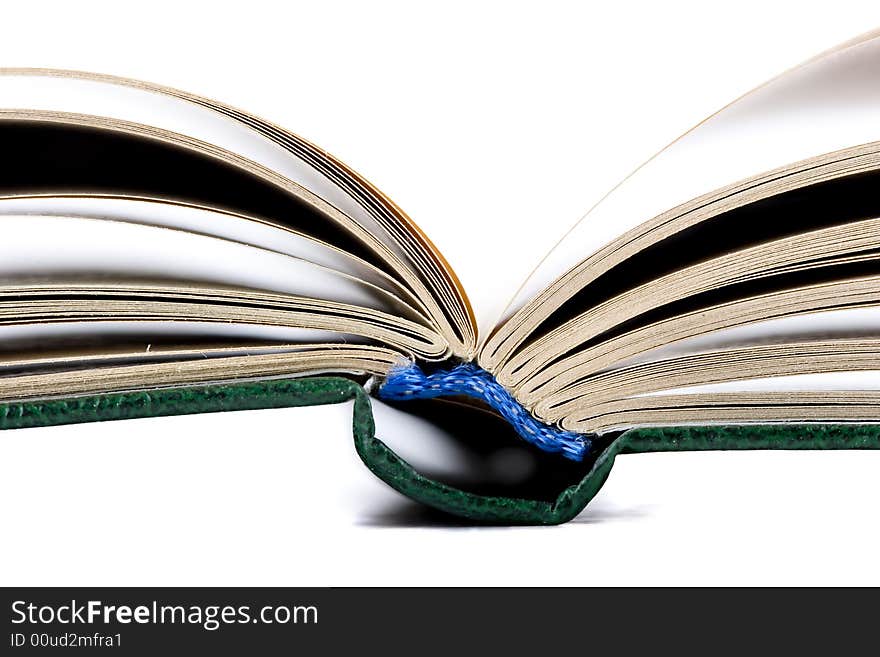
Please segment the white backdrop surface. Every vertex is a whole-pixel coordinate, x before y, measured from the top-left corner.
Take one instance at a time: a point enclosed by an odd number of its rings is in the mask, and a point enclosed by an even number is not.
[[[871,2],[591,3],[446,2],[441,5],[379,2],[276,3],[252,0],[246,3],[15,3],[5,8],[0,65],[81,69],[150,80],[228,102],[280,123],[334,153],[373,181],[412,215],[454,265],[482,318],[499,313],[510,293],[579,216],[632,168],[706,115],[767,78],[837,43],[880,25],[880,8]],[[880,501],[880,453],[720,453],[623,456],[606,486],[580,519],[559,528],[477,528],[444,524],[386,488],[361,466],[350,443],[350,409],[346,406],[182,417],[16,431],[0,434],[0,585],[713,584],[880,583],[880,568],[869,552],[880,539],[875,510]],[[498,250],[484,252],[490,237]]]

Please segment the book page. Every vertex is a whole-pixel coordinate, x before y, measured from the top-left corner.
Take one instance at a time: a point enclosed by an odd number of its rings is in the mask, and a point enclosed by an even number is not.
[[[113,283],[127,280],[157,279],[250,288],[343,303],[390,312],[402,313],[402,305],[392,296],[363,282],[304,260],[225,240],[166,228],[115,221],[64,216],[36,215],[7,215],[3,217],[4,240],[0,240],[0,277],[5,281],[74,277],[79,278],[97,278]]]
[[[464,291],[448,264],[421,230],[395,205],[378,190],[341,162],[292,133],[233,108],[177,90],[117,77],[63,70],[0,68],[0,105],[9,109],[85,115],[149,126],[204,142],[263,167],[294,183],[304,196],[315,195],[327,206],[323,209],[374,250],[381,245],[380,254],[420,297],[423,304],[429,306],[455,350],[466,353],[472,351],[475,338],[474,318]]]
[[[880,102],[880,39],[873,35],[818,57],[774,79],[725,107],[656,155],[605,197],[564,237],[526,281],[504,313],[503,322],[561,275],[625,232],[667,210],[710,191],[763,172],[824,153],[879,140],[880,130],[876,109]]]
[[[360,280],[411,301],[417,307],[416,302],[401,285],[375,267],[329,244],[271,224],[254,217],[167,200],[161,202],[121,195],[115,196],[22,196],[0,197],[0,218],[12,215],[36,215],[103,220],[175,229],[194,234],[213,237],[297,258]]]

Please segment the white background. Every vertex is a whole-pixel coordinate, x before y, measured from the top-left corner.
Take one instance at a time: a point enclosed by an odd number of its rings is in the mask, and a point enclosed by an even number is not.
[[[880,24],[877,2],[456,3],[107,2],[11,3],[4,7],[0,65],[82,69],[145,79],[220,99],[275,121],[328,149],[371,179],[414,217],[452,263],[482,316],[497,312],[540,257],[591,204],[646,157],[721,105],[788,66]],[[559,528],[477,528],[445,524],[389,490],[362,467],[351,446],[349,407],[328,407],[165,418],[0,433],[0,585],[715,584],[880,584],[876,511],[880,501],[880,452],[663,454],[620,457],[605,488],[578,520]]]

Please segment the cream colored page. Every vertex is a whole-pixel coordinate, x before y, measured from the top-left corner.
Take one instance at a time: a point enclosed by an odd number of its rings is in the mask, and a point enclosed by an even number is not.
[[[342,341],[348,344],[368,344],[368,339],[360,336],[316,329],[252,324],[186,321],[103,321],[71,322],[0,325],[0,342],[5,350],[19,349],[34,345],[69,344],[81,340],[100,338],[110,341],[129,341],[146,337],[145,349],[149,347],[150,336],[160,340],[171,341],[177,339],[227,340],[300,344],[329,344]]]
[[[243,123],[197,103],[162,92],[159,88],[143,83],[126,83],[107,77],[73,72],[21,71],[14,69],[0,69],[0,108],[67,112],[112,118],[156,127],[176,133],[186,135],[237,154],[272,170],[308,189],[375,233],[385,232],[347,193],[314,167]]]
[[[634,395],[634,397],[649,397],[700,394],[782,392],[831,392],[854,391],[880,391],[880,371],[872,370],[827,372],[746,379],[668,389],[644,394]]]
[[[668,344],[621,361],[615,365],[615,369],[646,363],[693,355],[725,349],[768,344],[780,344],[788,342],[825,340],[880,336],[880,306],[865,307],[800,314],[744,324],[725,329],[714,331]]]
[[[400,287],[380,271],[345,253],[311,238],[278,228],[261,221],[225,212],[178,203],[119,197],[53,196],[0,198],[0,216],[19,215],[39,215],[71,218],[108,220],[174,229],[235,242],[286,255],[353,277],[379,287],[391,293],[404,294]],[[217,262],[218,266],[226,268],[231,273],[230,263]]]
[[[460,305],[457,292],[448,290],[444,268],[429,248],[413,237],[410,227],[399,226],[400,219],[395,212],[388,210],[392,218],[382,221],[377,209],[370,210],[364,205],[373,192],[349,188],[351,173],[340,174],[344,164],[328,165],[332,158],[318,155],[319,149],[303,153],[285,148],[276,140],[291,141],[289,134],[262,122],[259,130],[250,126],[251,117],[236,118],[228,114],[242,115],[237,110],[175,90],[137,81],[81,72],[31,69],[0,69],[0,108],[90,115],[150,126],[205,142],[269,169],[306,189],[331,207],[325,210],[344,214],[335,221],[357,224],[360,230],[350,229],[363,242],[403,277],[409,290],[436,319],[449,340],[455,329],[445,329],[444,304]],[[464,312],[450,321],[467,332],[468,320]],[[418,272],[423,266],[432,274],[423,282]],[[470,348],[456,345],[454,349],[462,351]],[[444,291],[453,299],[444,299]]]
[[[661,213],[698,196],[756,174],[828,152],[880,140],[880,39],[874,37],[823,55],[775,79],[721,110],[657,155],[612,192],[586,216],[558,244],[525,283],[503,315],[505,320],[561,275],[622,234]]]
[[[391,312],[402,312],[400,306],[388,295],[359,281],[306,261],[225,240],[165,228],[115,221],[63,216],[31,215],[8,215],[0,217],[4,239],[0,241],[0,278],[10,280],[35,278],[56,280],[65,276],[87,277],[98,276],[104,279],[166,279],[245,287],[333,301]]]

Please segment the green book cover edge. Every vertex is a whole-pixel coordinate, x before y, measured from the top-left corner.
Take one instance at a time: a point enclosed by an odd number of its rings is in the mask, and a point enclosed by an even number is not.
[[[526,499],[477,495],[422,476],[384,444],[376,435],[369,396],[358,383],[342,377],[307,377],[303,378],[159,389],[0,404],[0,430],[100,421],[226,411],[322,405],[353,401],[353,435],[356,451],[369,470],[394,489],[416,501],[451,514],[478,522],[503,524],[550,525],[567,522],[579,514],[605,483],[617,454],[671,451],[785,449],[880,449],[880,424],[792,424],[736,425],[642,428],[626,431],[610,442],[595,459],[589,471],[581,481],[562,490],[553,502]]]

